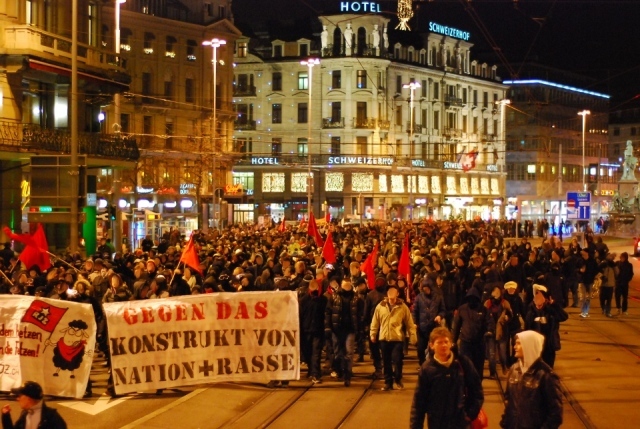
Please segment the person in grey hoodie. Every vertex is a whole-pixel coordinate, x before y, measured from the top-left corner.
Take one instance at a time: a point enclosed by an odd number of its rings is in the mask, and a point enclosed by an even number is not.
[[[505,393],[505,408],[500,424],[503,429],[555,429],[561,426],[563,419],[563,404],[559,378],[547,364],[541,358],[545,337],[534,331],[524,331],[517,334],[514,348],[515,356],[518,360],[511,368],[507,377],[507,385]]]

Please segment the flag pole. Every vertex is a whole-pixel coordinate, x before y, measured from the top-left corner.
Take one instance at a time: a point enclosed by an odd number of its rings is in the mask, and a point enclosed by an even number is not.
[[[0,270],[0,272],[5,279],[12,285],[10,286],[15,286],[14,284],[4,272],[3,270]]]
[[[72,265],[67,262],[56,255],[48,251],[46,251],[46,253],[55,259],[60,261],[71,268],[77,272],[75,273],[79,273],[80,271]]]

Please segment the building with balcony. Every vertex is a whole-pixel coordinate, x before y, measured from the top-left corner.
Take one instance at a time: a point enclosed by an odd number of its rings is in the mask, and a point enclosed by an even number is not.
[[[27,229],[27,212],[36,207],[30,207],[29,178],[31,155],[54,155],[69,154],[71,150],[70,122],[72,58],[77,58],[78,74],[78,115],[76,125],[79,133],[78,148],[80,155],[86,155],[87,175],[95,175],[98,168],[131,168],[139,157],[135,137],[108,135],[99,120],[102,106],[113,98],[114,93],[128,91],[131,75],[114,53],[99,42],[102,22],[102,14],[98,1],[78,0],[77,54],[72,51],[72,11],[70,2],[30,1],[0,1],[0,169],[1,173],[0,206],[0,223],[14,230]],[[68,247],[69,231],[65,224],[47,226],[50,246]]]
[[[252,129],[245,116],[237,118],[232,105],[233,51],[240,32],[233,24],[229,0],[165,2],[143,2],[130,0],[120,6],[120,59],[131,76],[130,88],[119,97],[119,110],[114,99],[103,104],[107,132],[136,137],[139,142],[141,157],[135,168],[115,177],[103,176],[97,187],[100,195],[137,219],[129,226],[135,242],[149,233],[155,238],[170,228],[177,228],[186,235],[193,229],[213,227],[228,219],[226,207],[220,205],[221,190],[229,180],[234,158],[231,138],[235,126]],[[115,51],[115,10],[112,2],[103,8],[101,41],[111,52]],[[216,48],[215,134],[214,129],[213,48],[202,44],[215,38],[225,40],[227,44]],[[157,213],[158,221],[150,229],[144,222],[144,210]],[[248,83],[241,91],[252,93]]]
[[[394,30],[388,29],[389,21],[383,14],[318,16],[320,32],[293,40],[271,39],[262,32],[259,38],[240,37],[236,43],[234,88],[244,88],[242,94],[235,92],[233,102],[238,117],[233,135],[234,147],[245,154],[233,168],[234,221],[257,220],[257,216],[270,216],[275,219],[298,219],[306,215],[309,161],[312,177],[312,207],[316,214],[328,211],[335,218],[350,218],[361,214],[370,219],[398,219],[459,216],[469,219],[479,216],[486,219],[504,216],[505,179],[504,130],[499,101],[504,99],[507,88],[496,74],[496,67],[471,59],[472,44],[464,40],[437,34],[426,34],[417,46],[393,42]],[[310,69],[299,62],[310,57],[318,57],[321,63]],[[413,81],[421,85],[413,92],[413,115],[410,110],[412,94],[405,86]]]
[[[530,64],[521,67],[521,79],[503,82],[510,86],[507,96],[511,103],[506,110],[506,139],[508,216],[528,220],[536,221],[545,217],[553,226],[567,221],[567,192],[581,192],[585,189],[592,193],[591,219],[594,220],[607,215],[619,177],[619,162],[610,162],[608,153],[609,141],[608,126],[609,96],[590,89],[593,84],[588,78],[538,65]],[[589,111],[585,118],[584,147],[583,152],[583,117],[578,113],[585,110]]]

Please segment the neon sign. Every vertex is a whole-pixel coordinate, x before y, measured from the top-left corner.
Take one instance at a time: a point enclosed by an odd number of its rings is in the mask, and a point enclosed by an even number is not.
[[[376,12],[380,13],[381,11],[380,4],[373,2],[340,2],[340,12]]]
[[[470,37],[470,33],[454,28],[446,26],[441,25],[434,22],[429,22],[429,31],[435,33],[441,34],[447,36],[463,40],[468,41]]]

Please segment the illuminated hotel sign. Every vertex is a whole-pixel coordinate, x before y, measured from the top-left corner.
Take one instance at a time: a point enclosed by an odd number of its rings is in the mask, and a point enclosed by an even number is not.
[[[498,166],[496,165],[487,165],[486,167],[486,171],[491,172],[498,172]]]
[[[274,157],[252,157],[251,160],[251,164],[254,165],[278,165],[278,159]]]
[[[329,165],[393,165],[393,158],[375,157],[357,157],[343,156],[341,157],[329,157],[328,162]]]
[[[454,28],[449,27],[438,24],[434,22],[429,22],[429,31],[435,33],[441,34],[447,36],[463,40],[468,41],[470,37],[470,33]]]
[[[426,164],[424,160],[417,159],[413,159],[412,162],[412,166],[417,167],[426,167]]]
[[[344,2],[340,2],[340,12],[376,12],[381,13],[380,4],[373,2],[346,2],[342,1]]]
[[[461,163],[453,162],[448,162],[448,161],[443,163],[443,169],[463,169]]]

